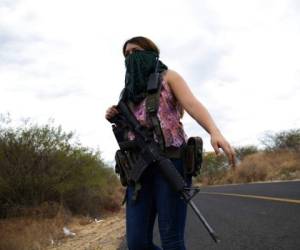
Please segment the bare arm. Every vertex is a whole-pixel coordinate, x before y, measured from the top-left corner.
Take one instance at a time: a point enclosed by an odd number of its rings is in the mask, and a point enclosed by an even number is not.
[[[166,74],[166,79],[172,91],[179,102],[188,113],[211,135],[211,143],[216,153],[219,154],[219,148],[222,148],[226,154],[229,160],[233,167],[235,166],[235,155],[234,151],[230,145],[223,136],[213,120],[207,109],[204,106],[192,93],[184,79],[175,71],[169,69]]]
[[[214,133],[219,132],[219,130],[213,120],[211,116],[207,110],[202,103],[198,100],[196,98],[193,94],[184,80],[178,73],[174,71],[169,70],[166,76],[168,83],[177,99],[186,111],[210,134]]]

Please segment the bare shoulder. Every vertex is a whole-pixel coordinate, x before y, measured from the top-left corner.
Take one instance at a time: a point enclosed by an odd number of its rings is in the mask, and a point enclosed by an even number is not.
[[[164,77],[166,78],[164,78],[166,82],[175,96],[176,98],[183,107],[188,110],[191,102],[194,102],[195,98],[192,93],[188,85],[180,74],[174,70],[170,69],[168,69],[165,74]]]
[[[171,88],[172,86],[172,85],[176,84],[184,79],[180,76],[180,74],[179,73],[172,69],[168,69],[168,71],[167,69],[164,75],[164,78],[167,83]]]
[[[173,80],[177,78],[181,78],[181,76],[176,71],[172,69],[168,69],[167,71],[166,69],[165,78],[168,82],[171,81],[175,81]]]
[[[182,85],[186,85],[186,83],[182,76],[176,71],[171,69],[167,69],[165,74],[164,77],[164,78],[167,83],[171,88],[172,89],[177,88],[177,87]]]

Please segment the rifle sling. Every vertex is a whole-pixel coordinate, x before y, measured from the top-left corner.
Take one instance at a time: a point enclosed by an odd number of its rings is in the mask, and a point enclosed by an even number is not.
[[[159,144],[162,151],[165,151],[165,143],[163,133],[161,128],[159,119],[157,115],[159,107],[160,100],[161,86],[161,79],[160,77],[157,90],[154,92],[148,92],[148,94],[146,98],[146,110],[149,120],[154,131]]]

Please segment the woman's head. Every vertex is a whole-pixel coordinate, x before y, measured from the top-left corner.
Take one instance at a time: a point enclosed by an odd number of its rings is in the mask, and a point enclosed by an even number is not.
[[[133,51],[136,50],[144,50],[156,52],[159,55],[160,52],[159,49],[155,43],[148,38],[142,36],[138,36],[130,39],[129,39],[124,43],[122,52],[125,57]]]

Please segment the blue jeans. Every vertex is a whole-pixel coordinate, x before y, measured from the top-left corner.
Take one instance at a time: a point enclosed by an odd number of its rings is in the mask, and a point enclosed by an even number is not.
[[[160,248],[153,244],[153,229],[156,216],[158,216],[158,224],[162,246],[164,250],[185,250],[184,237],[184,232],[186,217],[187,206],[182,198],[180,198],[179,194],[174,192],[155,166],[150,166],[145,172],[142,177],[141,180],[142,187],[138,194],[137,200],[135,201],[131,200],[134,190],[132,186],[127,187],[126,193],[127,197],[126,210],[126,229],[127,241],[129,250],[160,250]],[[182,160],[178,159],[171,159],[178,171],[183,175],[183,167]],[[186,181],[189,187],[191,184],[191,177],[187,177]]]

